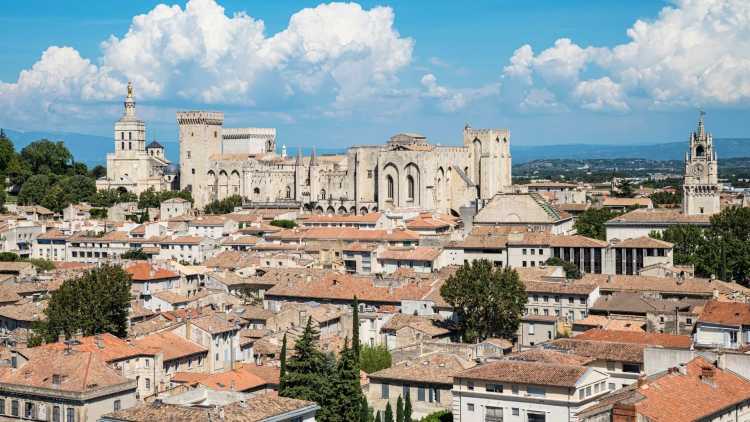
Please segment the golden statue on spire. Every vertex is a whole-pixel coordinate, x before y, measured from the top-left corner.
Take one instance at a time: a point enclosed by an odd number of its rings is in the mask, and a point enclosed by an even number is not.
[[[127,87],[127,95],[128,97],[132,97],[133,95],[133,88],[132,83],[133,82],[129,81]]]

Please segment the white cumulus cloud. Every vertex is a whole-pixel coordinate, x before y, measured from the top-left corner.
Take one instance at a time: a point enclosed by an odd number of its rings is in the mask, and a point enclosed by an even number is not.
[[[654,21],[637,20],[627,32],[630,41],[610,48],[579,45],[567,38],[557,40],[553,46],[535,55],[530,46],[525,45],[516,50],[503,71],[503,77],[508,85],[507,92],[515,93],[523,110],[523,99],[531,97],[541,98],[539,92],[546,93],[547,99],[556,98],[568,105],[596,111],[627,111],[636,105],[657,108],[668,108],[703,105],[733,106],[746,104],[750,98],[750,2],[743,0],[677,0],[674,6],[665,7]]]
[[[49,110],[65,106],[84,108],[99,100],[111,100],[122,96],[126,81],[133,80],[138,98],[185,101],[209,104],[273,105],[285,101],[313,101],[337,109],[351,108],[386,90],[397,81],[397,73],[412,61],[413,40],[401,36],[395,29],[393,10],[387,7],[376,7],[366,10],[356,3],[331,3],[301,10],[292,16],[286,29],[272,35],[266,35],[263,21],[242,12],[229,16],[216,0],[191,0],[184,6],[160,4],[145,14],[134,16],[127,32],[120,37],[113,35],[101,43],[102,55],[95,59],[85,59],[72,47],[49,47],[32,67],[21,72],[16,82],[8,83],[0,82],[0,107],[6,111],[12,106],[14,112],[0,111],[0,118],[14,122],[49,119]]]

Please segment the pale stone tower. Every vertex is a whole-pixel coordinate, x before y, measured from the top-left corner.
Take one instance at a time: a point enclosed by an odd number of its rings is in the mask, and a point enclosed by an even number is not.
[[[298,148],[298,152],[296,157],[294,170],[295,174],[295,189],[294,193],[296,201],[301,202],[303,201],[303,187],[306,181],[305,173],[303,163],[303,158],[301,148]]]
[[[136,156],[135,152],[144,151],[146,138],[145,127],[145,123],[137,118],[136,113],[136,106],[132,83],[128,82],[127,91],[127,95],[124,102],[124,114],[115,124],[114,132],[115,154],[116,158],[127,158],[131,156]]]
[[[712,215],[720,212],[720,185],[718,181],[718,167],[717,156],[713,146],[712,135],[705,130],[704,123],[704,117],[705,113],[701,111],[698,123],[697,130],[690,135],[690,147],[685,158],[685,174],[683,188],[683,213],[689,215]]]
[[[464,129],[464,146],[469,149],[470,167],[468,175],[478,188],[478,199],[491,199],[496,193],[508,191],[512,184],[511,175],[510,132],[506,129],[474,129],[467,124]]]
[[[216,197],[216,189],[217,185],[216,176],[209,168],[212,161],[220,158],[222,139],[223,112],[195,111],[187,112],[177,112],[177,119],[179,127],[180,162],[180,188],[190,190],[192,194],[196,207],[201,208]]]
[[[316,150],[313,146],[311,157],[309,163],[309,180],[310,192],[311,198],[325,199],[327,198],[321,198],[321,194],[319,182],[319,171]],[[326,197],[329,195],[326,193]]]

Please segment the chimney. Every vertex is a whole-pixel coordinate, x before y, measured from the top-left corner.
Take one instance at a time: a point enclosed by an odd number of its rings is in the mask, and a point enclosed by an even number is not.
[[[702,381],[708,384],[713,385],[715,376],[715,368],[712,366],[701,367],[701,373],[700,377]]]
[[[605,282],[610,283],[613,281],[613,274],[612,276],[611,274],[607,276],[607,281]]]
[[[102,336],[99,334],[98,333],[95,337],[95,342],[98,349],[104,349],[104,345]]]

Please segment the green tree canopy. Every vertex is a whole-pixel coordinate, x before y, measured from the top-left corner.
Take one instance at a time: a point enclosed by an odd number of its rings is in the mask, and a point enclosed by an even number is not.
[[[605,208],[590,208],[577,217],[574,227],[579,235],[601,240],[606,240],[606,236],[605,223],[616,216],[617,214]]]
[[[457,315],[459,328],[462,333],[463,341],[470,343],[491,337],[512,338],[516,332],[527,301],[527,297],[524,286],[516,272],[512,269],[495,267],[487,260],[479,260],[462,265],[441,287],[441,295],[453,308]]]
[[[635,192],[632,183],[627,179],[623,179],[617,186],[617,190],[613,192],[613,196],[624,198],[631,198],[635,196]]]
[[[546,265],[551,266],[558,266],[562,267],[566,274],[566,278],[571,279],[580,279],[582,276],[581,272],[576,265],[570,262],[561,259],[557,257],[551,257],[546,261]]]
[[[221,200],[217,200],[213,201],[205,206],[204,210],[206,214],[225,214],[233,212],[235,208],[242,205],[242,197],[239,195],[233,195]]]
[[[29,343],[56,342],[60,333],[70,337],[79,332],[87,336],[108,332],[121,338],[126,336],[130,299],[130,275],[119,266],[106,264],[87,272],[78,278],[66,280],[57,291],[53,292],[45,312],[47,319],[34,327],[34,337]]]
[[[16,156],[15,148],[11,140],[6,136],[5,132],[0,130],[0,174],[4,175],[7,174],[7,170],[10,163]]]
[[[383,345],[372,346],[365,344],[360,347],[360,366],[362,370],[369,374],[390,367],[392,363],[392,357],[387,348]]]
[[[34,174],[44,174],[48,173],[59,174],[64,174],[68,168],[72,159],[72,155],[62,141],[54,142],[46,139],[42,139],[33,142],[25,147],[21,151],[21,157],[30,167]]]
[[[42,199],[46,196],[51,184],[50,178],[46,175],[42,174],[37,174],[28,178],[22,186],[18,196],[18,202],[22,205],[32,205],[41,204]]]
[[[278,220],[271,220],[270,225],[287,229],[289,229],[297,227],[297,223],[293,220],[280,219]]]

